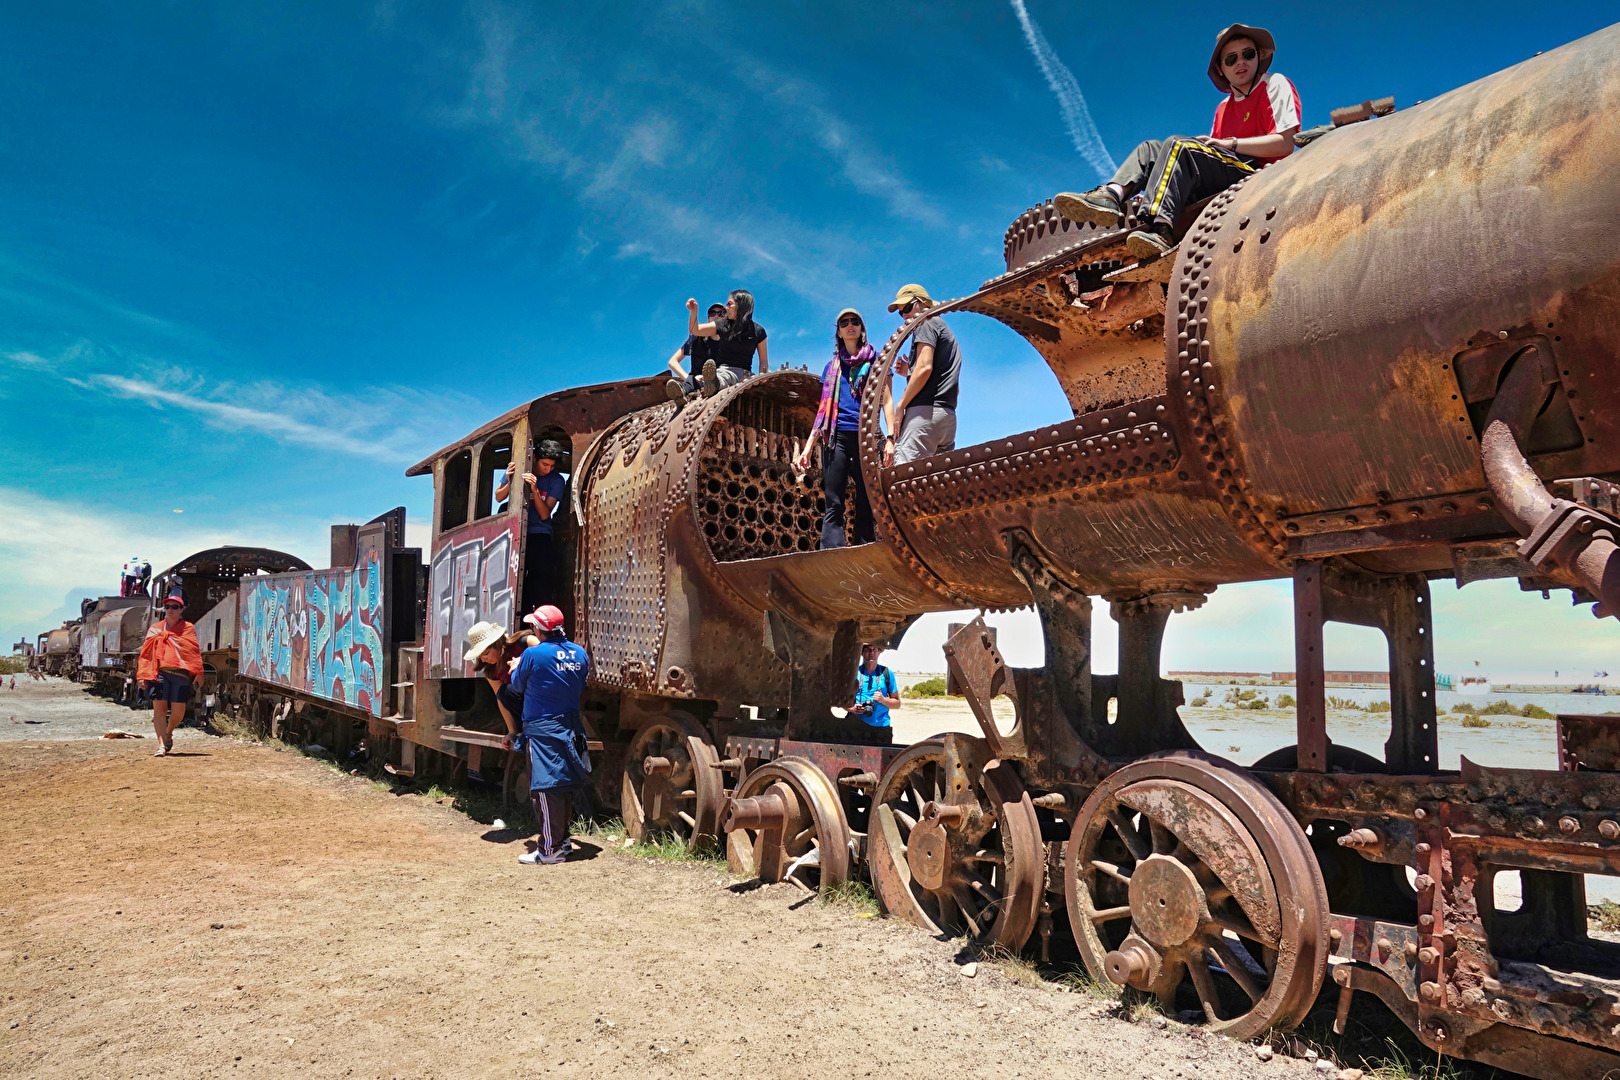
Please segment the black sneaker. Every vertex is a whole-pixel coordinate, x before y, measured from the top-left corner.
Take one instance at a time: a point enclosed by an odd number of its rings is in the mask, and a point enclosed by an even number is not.
[[[1150,222],[1149,224],[1130,233],[1125,240],[1128,253],[1143,261],[1157,259],[1175,247],[1172,228],[1160,222]]]
[[[669,399],[675,402],[678,406],[684,404],[686,398],[686,394],[681,381],[672,377],[666,384],[666,393]]]
[[[702,371],[702,393],[705,398],[711,398],[718,392],[718,385],[716,371],[716,363],[712,358],[705,361]]]
[[[1090,223],[1103,228],[1117,227],[1125,214],[1119,201],[1107,186],[1103,185],[1084,193],[1062,192],[1053,197],[1054,208],[1067,219],[1080,223]]]

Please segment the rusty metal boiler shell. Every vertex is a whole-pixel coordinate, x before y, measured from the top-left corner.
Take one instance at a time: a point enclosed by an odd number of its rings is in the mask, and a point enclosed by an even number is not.
[[[1551,348],[1582,435],[1577,448],[1533,463],[1546,477],[1620,469],[1620,382],[1614,378],[1620,345],[1620,27],[1612,27],[1390,117],[1343,128],[1256,175],[1208,208],[1184,244],[1169,297],[1166,340],[1172,399],[1212,419],[1257,508],[1277,515],[1295,515],[1484,489],[1477,439],[1459,391],[1455,360],[1460,352],[1501,338]]]

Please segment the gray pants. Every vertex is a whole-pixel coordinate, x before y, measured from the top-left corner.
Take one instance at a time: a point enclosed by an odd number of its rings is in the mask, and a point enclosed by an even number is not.
[[[954,410],[936,406],[914,406],[907,408],[904,412],[895,448],[895,465],[902,464],[955,449],[956,415]]]
[[[717,365],[714,392],[729,388],[746,378],[751,373],[746,373],[737,368]],[[683,381],[682,385],[685,392],[690,395],[698,392],[701,386],[701,367],[695,367],[692,375]]]

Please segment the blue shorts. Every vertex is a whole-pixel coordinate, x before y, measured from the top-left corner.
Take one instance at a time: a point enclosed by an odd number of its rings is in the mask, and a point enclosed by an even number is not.
[[[166,702],[185,705],[191,700],[194,690],[192,680],[186,675],[170,672],[160,672],[158,680],[149,690],[150,700],[155,701],[161,700]]]

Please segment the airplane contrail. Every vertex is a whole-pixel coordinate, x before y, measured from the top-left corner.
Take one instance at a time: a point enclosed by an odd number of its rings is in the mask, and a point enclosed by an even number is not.
[[[1095,168],[1103,181],[1111,178],[1117,167],[1105,147],[1092,119],[1077,80],[1059,58],[1029,14],[1023,0],[1009,0],[1020,21],[1030,49],[1055,96],[1076,150]]]

